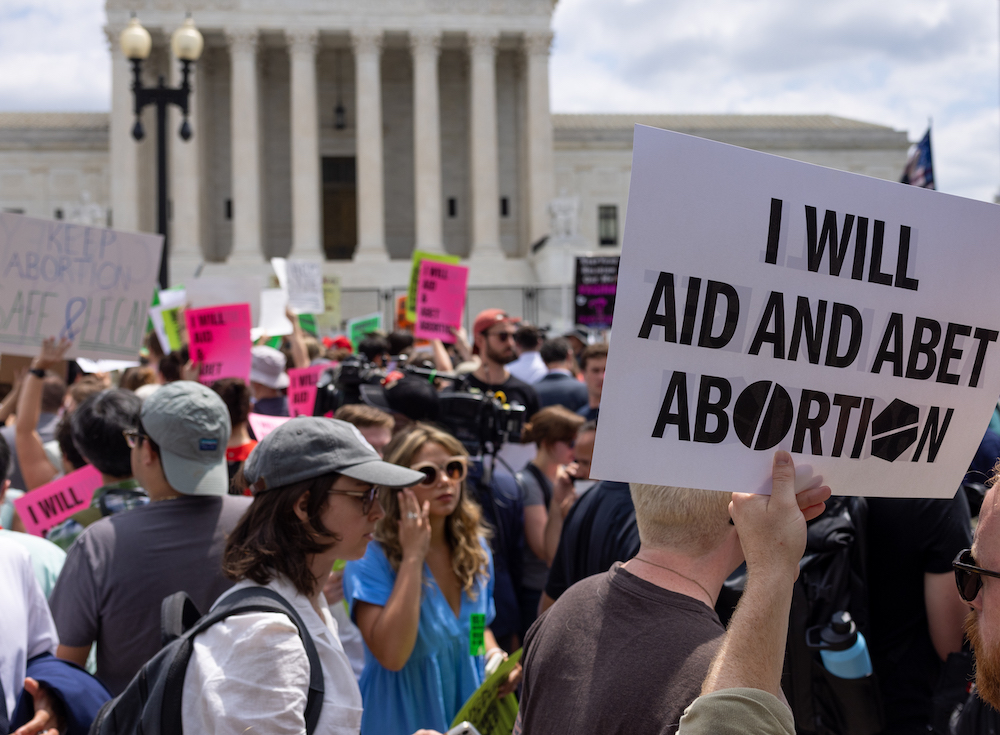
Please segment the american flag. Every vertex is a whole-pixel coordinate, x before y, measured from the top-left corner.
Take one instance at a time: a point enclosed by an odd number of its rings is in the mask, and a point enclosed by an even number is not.
[[[911,147],[908,159],[900,182],[924,188],[935,189],[931,146],[930,129],[929,127],[920,142]]]

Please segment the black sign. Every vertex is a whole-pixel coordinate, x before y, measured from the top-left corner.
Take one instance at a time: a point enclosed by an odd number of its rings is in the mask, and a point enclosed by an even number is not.
[[[620,258],[616,256],[600,256],[598,257],[576,257],[574,300],[574,324],[594,329],[611,328],[616,294]]]

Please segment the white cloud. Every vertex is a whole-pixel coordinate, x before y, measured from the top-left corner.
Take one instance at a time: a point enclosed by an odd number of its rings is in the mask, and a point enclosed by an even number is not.
[[[932,117],[936,175],[942,191],[990,200],[1000,184],[1000,122],[997,73],[998,53],[996,4],[985,0],[957,3],[940,0],[839,0],[835,3],[804,3],[794,0],[642,0],[560,0],[555,16],[556,39],[552,63],[552,98],[556,111],[771,113],[830,113],[905,129],[912,140],[919,139]]]

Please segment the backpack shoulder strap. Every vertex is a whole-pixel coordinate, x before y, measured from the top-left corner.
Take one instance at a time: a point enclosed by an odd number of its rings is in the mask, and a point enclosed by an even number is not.
[[[312,735],[315,731],[322,707],[324,692],[323,671],[315,645],[303,620],[286,599],[276,592],[265,587],[248,587],[229,594],[218,606],[203,617],[182,636],[188,649],[187,655],[176,658],[168,673],[163,702],[164,725],[163,732],[181,732],[180,714],[182,710],[183,683],[194,637],[216,623],[232,615],[254,612],[271,612],[286,614],[296,626],[303,643],[310,667],[310,678],[305,715],[306,733]],[[174,721],[167,724],[167,717]]]
[[[197,624],[201,617],[201,613],[186,592],[181,591],[164,598],[161,607],[161,648],[166,646]]]

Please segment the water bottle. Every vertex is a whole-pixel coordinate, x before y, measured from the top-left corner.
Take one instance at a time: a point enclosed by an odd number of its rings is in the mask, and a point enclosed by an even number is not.
[[[824,667],[835,676],[846,679],[857,679],[866,677],[872,674],[873,670],[865,639],[848,612],[839,610],[831,616],[831,621],[827,626],[810,628],[807,632],[807,645],[811,648],[819,650]]]

